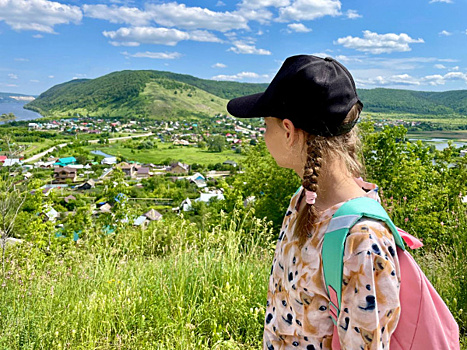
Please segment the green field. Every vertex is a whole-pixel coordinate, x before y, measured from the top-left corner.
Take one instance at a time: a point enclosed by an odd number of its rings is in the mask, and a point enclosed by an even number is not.
[[[140,150],[125,147],[125,142],[111,143],[113,144],[103,145],[96,144],[85,147],[89,150],[99,150],[110,155],[121,156],[129,160],[134,160],[143,163],[165,164],[167,160],[176,160],[191,164],[197,163],[200,164],[211,164],[222,163],[227,160],[231,160],[238,161],[243,159],[243,155],[231,150],[226,150],[222,152],[211,152],[205,149],[200,149],[196,147],[178,146],[173,146],[172,143],[157,143],[157,148]]]
[[[408,132],[408,137],[410,138],[425,139],[438,138],[451,140],[462,141],[467,141],[467,130],[462,130],[454,131],[445,130],[441,131],[424,131],[412,132]]]

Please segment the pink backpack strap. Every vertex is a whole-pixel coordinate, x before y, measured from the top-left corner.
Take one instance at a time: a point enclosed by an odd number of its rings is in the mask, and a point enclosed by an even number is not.
[[[423,243],[418,239],[398,227],[396,227],[398,232],[405,242],[409,248],[414,249],[415,249],[419,248],[423,246]]]

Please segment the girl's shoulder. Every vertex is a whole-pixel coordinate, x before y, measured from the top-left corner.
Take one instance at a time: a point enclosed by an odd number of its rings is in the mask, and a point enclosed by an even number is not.
[[[391,231],[387,225],[382,221],[370,218],[361,218],[350,230],[346,242],[344,256],[348,258],[355,255],[363,253],[380,255],[384,258],[394,257],[396,249],[395,241]]]

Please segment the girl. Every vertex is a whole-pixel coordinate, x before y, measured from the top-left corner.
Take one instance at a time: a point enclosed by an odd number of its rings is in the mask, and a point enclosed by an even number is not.
[[[241,97],[230,101],[227,108],[232,115],[241,118],[253,118],[264,117],[266,126],[265,141],[269,151],[279,166],[293,169],[302,178],[302,186],[292,198],[281,229],[272,266],[269,283],[263,341],[263,349],[332,349],[333,337],[338,336],[341,348],[354,350],[389,349],[391,335],[397,326],[400,313],[399,289],[400,285],[400,272],[394,239],[388,227],[380,221],[363,218],[351,229],[345,245],[341,311],[335,328],[328,309],[329,298],[324,284],[321,255],[323,237],[332,215],[344,202],[357,197],[367,196],[379,200],[376,186],[356,179],[363,171],[357,156],[358,142],[356,123],[362,108],[352,77],[345,67],[333,59],[302,55],[288,58],[264,93]]]

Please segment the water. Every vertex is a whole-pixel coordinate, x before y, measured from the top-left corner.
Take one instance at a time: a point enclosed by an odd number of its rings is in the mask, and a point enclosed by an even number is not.
[[[90,153],[97,155],[99,155],[105,157],[105,158],[114,157],[114,156],[107,154],[99,150],[95,150],[97,151],[91,151]]]
[[[434,144],[436,149],[438,150],[442,150],[448,147],[448,139],[436,138],[432,138],[430,139],[419,139],[422,141],[430,144]],[[453,145],[457,148],[462,147],[467,145],[467,142],[452,141]],[[420,140],[418,139],[408,139],[411,141],[415,141]]]
[[[14,102],[0,103],[0,115],[4,114],[13,113],[17,117],[14,121],[25,121],[37,119],[44,117],[36,112],[31,111],[23,108],[23,106],[28,102],[22,101],[17,101],[19,102]],[[6,122],[0,122],[1,125]]]

